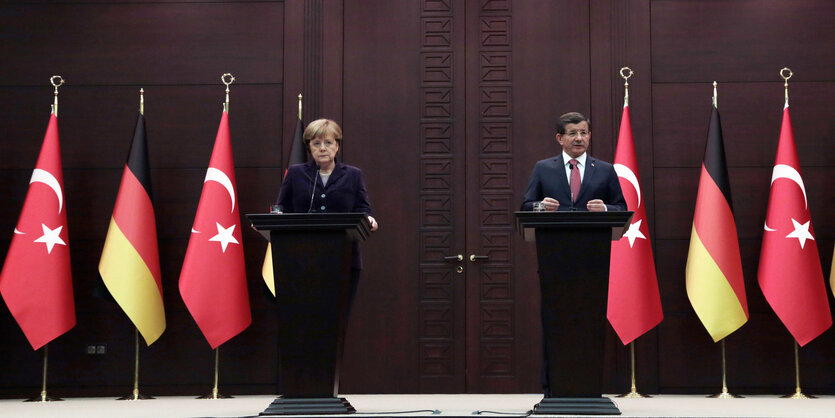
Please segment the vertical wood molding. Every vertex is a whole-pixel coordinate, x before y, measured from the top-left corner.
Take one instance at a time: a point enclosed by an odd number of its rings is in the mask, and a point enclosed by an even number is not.
[[[304,0],[304,51],[303,72],[304,78],[303,93],[304,99],[303,116],[305,123],[323,117],[323,85],[324,77],[323,73],[324,63],[324,13],[323,0]]]
[[[419,273],[421,292],[419,303],[419,377],[429,382],[427,388],[450,391],[458,390],[456,375],[463,368],[456,364],[456,354],[463,346],[463,341],[456,340],[455,295],[455,274],[443,257],[462,250],[455,248],[453,189],[453,138],[455,113],[453,103],[453,77],[454,67],[453,34],[454,10],[451,0],[424,0],[421,5],[421,32],[419,49],[421,66],[420,77],[420,112],[418,116],[420,135],[420,240]]]
[[[624,81],[617,71],[626,65],[636,73],[629,80],[630,102],[630,117],[638,160],[644,200],[647,204],[647,214],[651,235],[654,234],[654,195],[652,162],[653,158],[651,131],[651,87],[650,83],[649,0],[594,0],[590,7],[590,36],[592,118],[594,127],[593,155],[613,163],[617,144],[623,107]],[[628,347],[624,347],[613,332],[607,332],[605,361],[609,364],[604,375],[605,390],[613,393],[628,391],[630,367],[628,355]],[[638,390],[643,391],[657,391],[658,373],[657,363],[652,361],[650,356],[657,356],[657,333],[650,332],[650,336],[642,337],[636,345]]]
[[[470,251],[478,251],[489,258],[479,264],[476,295],[479,315],[477,338],[477,370],[468,377],[477,382],[475,390],[495,390],[507,386],[517,376],[516,341],[516,302],[514,298],[514,275],[511,267],[513,235],[513,210],[515,206],[513,191],[513,162],[512,143],[513,120],[512,33],[512,0],[490,0],[482,2],[478,14],[478,44],[471,47],[477,48],[478,75],[470,75],[478,82],[478,101],[467,106],[478,106],[478,130],[469,134],[477,139],[468,143],[475,146],[467,152],[469,156],[475,156],[478,166],[476,183],[478,190],[477,200],[468,203],[477,205],[476,210],[468,210],[468,214],[478,214],[477,243],[470,244]]]

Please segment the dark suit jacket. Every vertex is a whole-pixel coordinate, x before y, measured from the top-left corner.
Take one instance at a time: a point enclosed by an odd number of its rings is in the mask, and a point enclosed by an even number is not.
[[[304,164],[293,165],[287,171],[276,203],[281,206],[284,213],[364,213],[372,216],[372,212],[361,170],[355,167],[337,162],[329,178],[327,185],[323,185],[318,173],[318,167],[315,162],[311,161]],[[358,244],[355,243],[352,264],[352,269],[361,269],[361,261],[358,249]]]
[[[546,197],[550,197],[559,201],[560,205],[558,210],[563,211],[572,210],[569,182],[566,177],[565,166],[562,154],[537,162],[532,173],[526,190],[523,197],[523,202],[520,210],[531,211],[533,202],[542,200]],[[579,194],[573,210],[587,211],[586,204],[592,199],[601,199],[607,206],[607,211],[625,211],[627,207],[617,175],[612,164],[587,156],[585,170]]]

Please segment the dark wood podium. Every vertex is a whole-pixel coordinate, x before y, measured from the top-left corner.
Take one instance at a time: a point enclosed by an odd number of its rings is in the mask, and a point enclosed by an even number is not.
[[[247,214],[254,227],[271,242],[279,324],[278,347],[278,387],[281,394],[261,415],[313,415],[354,413],[354,409],[346,399],[338,398],[339,372],[349,293],[349,275],[353,242],[367,239],[372,228],[364,213],[314,213],[310,214]]]
[[[619,239],[629,225],[633,212],[598,212],[560,211],[556,212],[516,212],[517,221],[526,241],[536,241],[541,291],[541,308],[544,354],[544,377],[549,386],[543,400],[534,407],[534,414],[562,415],[567,414],[600,415],[621,413],[612,401],[602,396],[602,381],[611,241]]]

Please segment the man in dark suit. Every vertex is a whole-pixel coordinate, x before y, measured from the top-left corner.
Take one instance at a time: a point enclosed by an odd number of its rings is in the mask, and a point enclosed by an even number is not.
[[[589,122],[581,113],[571,112],[561,116],[558,123],[556,138],[563,150],[561,154],[536,163],[523,198],[521,210],[529,211],[534,209],[534,203],[540,202],[540,210],[550,211],[565,210],[594,211],[625,211],[627,208],[617,175],[612,164],[591,157],[586,152],[590,143],[591,135]]]
[[[594,211],[625,211],[627,206],[613,165],[591,157],[586,153],[590,142],[591,135],[589,122],[581,113],[571,112],[561,116],[558,121],[556,139],[564,151],[559,155],[537,162],[534,168],[524,195],[521,210],[526,211],[534,210],[534,204],[540,206],[536,210],[553,211],[561,210]],[[548,370],[548,349],[545,338],[543,338],[543,357],[541,378],[543,390],[546,397],[552,397],[556,394],[551,392]]]

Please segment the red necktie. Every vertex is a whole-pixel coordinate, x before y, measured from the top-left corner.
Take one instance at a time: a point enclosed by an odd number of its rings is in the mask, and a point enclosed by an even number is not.
[[[573,202],[576,202],[580,190],[581,184],[581,178],[578,166],[578,160],[572,159],[568,162],[571,166],[570,181],[570,189],[572,194],[572,198]]]

